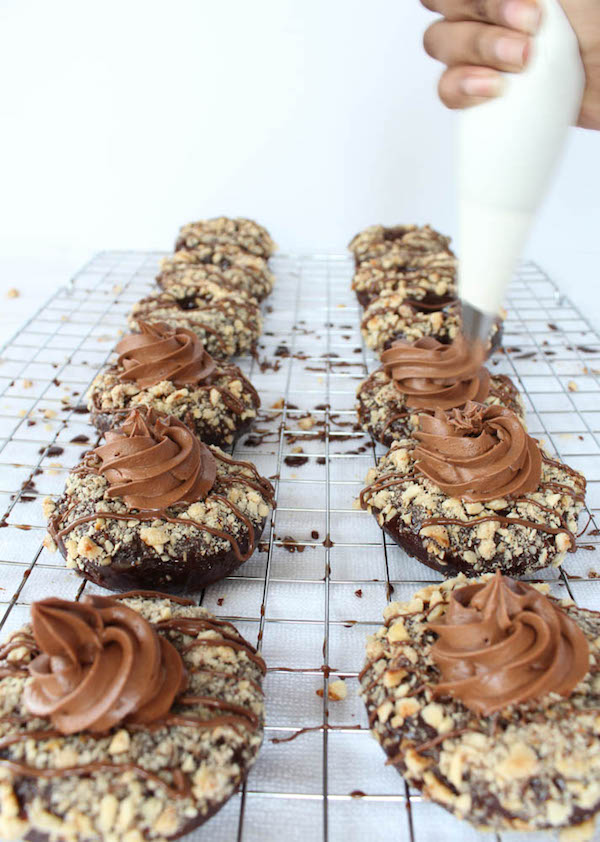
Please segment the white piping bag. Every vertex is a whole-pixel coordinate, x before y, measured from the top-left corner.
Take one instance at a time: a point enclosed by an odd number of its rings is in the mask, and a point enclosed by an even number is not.
[[[463,330],[468,341],[486,340],[503,301],[507,287],[523,249],[535,214],[557,165],[566,140],[567,130],[577,117],[583,95],[585,76],[577,39],[558,0],[538,0],[542,9],[542,21],[537,35],[533,37],[530,57],[525,70],[518,74],[506,74],[504,91],[498,98],[465,110],[460,116],[459,137],[459,233],[460,241],[459,290],[463,311]]]

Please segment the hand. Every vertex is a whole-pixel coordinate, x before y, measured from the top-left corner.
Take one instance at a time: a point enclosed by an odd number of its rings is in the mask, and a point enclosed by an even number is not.
[[[424,46],[429,55],[445,64],[447,68],[441,76],[438,89],[441,100],[448,108],[463,108],[478,104],[502,93],[503,79],[501,72],[519,72],[526,66],[532,41],[541,19],[541,11],[535,0],[420,0],[425,7],[444,16],[425,31]],[[600,0],[560,0],[577,36],[586,74],[586,86],[577,125],[600,130]]]

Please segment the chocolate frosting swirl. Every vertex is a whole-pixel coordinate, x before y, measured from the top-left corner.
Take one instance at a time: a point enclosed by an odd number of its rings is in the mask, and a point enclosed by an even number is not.
[[[536,440],[527,435],[517,415],[504,407],[483,405],[469,401],[463,410],[436,411],[434,416],[424,414],[419,418],[421,430],[414,435],[420,443],[413,452],[417,470],[437,485],[447,495],[471,502],[486,501],[507,497],[519,497],[538,488],[542,471],[542,456]]]
[[[395,342],[380,355],[386,373],[396,384],[399,391],[406,395],[406,407],[427,410],[461,408],[469,400],[483,402],[489,394],[490,374],[482,364],[485,354],[483,347],[470,348],[463,336],[459,336],[451,345],[444,345],[432,337],[425,337],[412,344],[401,341]]]
[[[438,623],[429,623],[429,627],[440,636],[431,649],[431,655],[441,672],[442,680],[435,689],[435,696],[450,695],[478,714],[488,715],[509,705],[539,698],[551,692],[567,697],[587,673],[589,665],[589,649],[586,637],[579,627],[566,613],[533,587],[504,576],[499,572],[486,584],[473,584],[453,591],[444,617]]]
[[[163,322],[149,323],[138,319],[140,332],[127,335],[117,344],[116,349],[119,354],[117,365],[122,371],[118,374],[120,381],[134,381],[141,388],[151,387],[164,380],[168,380],[179,386],[196,385],[208,380],[216,372],[216,363],[204,348],[197,335],[191,330],[181,327],[172,327]]]
[[[180,421],[172,416],[159,416],[151,410],[143,411],[136,409],[127,416],[121,428],[104,434],[106,442],[92,452],[102,460],[98,472],[106,477],[109,483],[108,496],[122,498],[127,507],[144,510],[160,510],[179,502],[193,502],[205,498],[213,486],[216,478],[216,463],[212,452]]]
[[[41,652],[28,666],[32,679],[25,689],[24,701],[29,711],[36,716],[48,717],[56,729],[65,735],[81,731],[103,732],[122,722],[146,724],[157,720],[167,715],[176,696],[184,690],[187,683],[183,662],[177,650],[138,613],[111,597],[86,596],[79,602],[50,598],[34,603],[31,610],[34,638]]]

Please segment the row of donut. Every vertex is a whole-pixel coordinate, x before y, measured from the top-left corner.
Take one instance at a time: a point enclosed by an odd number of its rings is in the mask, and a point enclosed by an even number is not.
[[[385,530],[411,555],[444,574],[491,572],[498,569],[516,576],[561,563],[568,550],[574,550],[578,516],[584,504],[585,477],[548,454],[525,431],[525,409],[517,387],[508,376],[489,372],[483,349],[470,348],[460,334],[460,312],[452,332],[422,333],[421,315],[440,316],[447,327],[449,319],[445,296],[456,294],[454,258],[449,251],[449,240],[429,227],[406,226],[388,229],[375,225],[355,237],[350,244],[358,263],[352,286],[360,296],[376,289],[363,281],[367,274],[376,275],[379,294],[366,309],[382,306],[382,320],[390,315],[384,304],[396,296],[404,303],[391,310],[394,317],[407,308],[402,327],[387,325],[380,366],[357,389],[357,410],[361,427],[391,450],[380,462],[361,498],[362,505],[374,513]],[[438,286],[438,272],[431,270],[430,261],[446,262],[447,276],[443,286]],[[367,319],[366,331],[374,331]]]
[[[411,341],[430,335],[443,342],[449,342],[457,335],[459,327],[456,275],[458,262],[450,248],[450,239],[427,225],[420,227],[413,225],[386,227],[379,225],[369,227],[355,236],[348,246],[354,255],[356,266],[352,285],[359,302],[365,309],[360,327],[367,346],[379,354],[395,340],[401,338]]]
[[[0,650],[0,837],[140,842],[178,838],[209,819],[240,786],[257,756],[263,737],[265,660],[231,623],[214,617],[194,601],[159,591],[194,591],[230,573],[253,554],[274,502],[273,488],[251,463],[233,459],[216,444],[229,447],[256,415],[259,397],[238,367],[226,360],[233,354],[251,350],[261,330],[258,299],[269,293],[274,280],[265,262],[275,246],[265,230],[249,220],[220,219],[183,226],[174,255],[164,260],[158,280],[164,290],[136,305],[129,321],[134,332],[118,342],[116,359],[96,377],[87,396],[91,417],[105,439],[71,471],[60,499],[43,501],[50,528],[46,546],[62,551],[67,566],[103,588],[127,592],[98,595],[89,588],[78,602],[52,597],[31,604],[31,623],[13,633]]]
[[[417,591],[406,603],[391,603],[384,612],[384,626],[367,641],[367,660],[359,679],[371,729],[392,763],[409,783],[434,802],[476,826],[497,830],[533,830],[577,827],[575,838],[588,838],[600,801],[595,711],[600,699],[597,677],[600,667],[599,614],[547,596],[549,586],[516,581],[513,577],[561,563],[567,550],[575,550],[578,516],[584,504],[585,477],[549,455],[526,431],[524,405],[513,381],[486,369],[483,348],[469,348],[460,334],[460,315],[456,303],[455,263],[446,238],[429,228],[374,226],[357,235],[350,244],[358,262],[352,285],[366,310],[362,325],[367,344],[379,351],[382,365],[358,387],[357,408],[360,425],[389,449],[369,475],[358,502],[410,556],[450,578]]]
[[[137,302],[133,307],[128,322],[134,333],[124,338],[116,347],[117,361],[97,376],[88,393],[88,403],[93,423],[103,432],[122,420],[130,409],[145,403],[160,412],[173,415],[192,428],[204,443],[227,447],[250,428],[260,403],[257,393],[240,368],[229,361],[232,356],[253,352],[262,328],[260,303],[272,290],[275,279],[266,262],[276,248],[266,229],[250,219],[221,217],[184,225],[179,232],[174,253],[162,259],[156,281],[161,289]]]
[[[130,323],[134,329],[138,320],[167,321],[170,325],[185,327],[197,333],[207,352],[218,360],[226,360],[233,356],[252,353],[262,330],[260,303],[272,290],[275,278],[266,263],[276,247],[265,228],[250,219],[220,217],[184,225],[180,230],[173,254],[163,259],[157,281],[161,291],[150,295],[136,304],[131,315]]]
[[[49,545],[60,549],[68,565],[100,586],[118,590],[133,588],[193,591],[227,576],[254,553],[273,503],[273,489],[251,463],[232,459],[221,448],[230,448],[238,437],[250,428],[260,405],[259,395],[238,366],[226,359],[232,349],[220,344],[229,337],[239,352],[244,341],[241,320],[253,308],[257,314],[248,348],[252,349],[260,328],[260,306],[250,292],[262,280],[262,295],[273,286],[266,260],[274,247],[265,229],[250,220],[220,218],[186,225],[181,230],[174,255],[163,260],[159,280],[165,289],[135,304],[128,322],[133,331],[116,344],[116,357],[93,379],[87,397],[92,422],[106,438],[69,476],[64,494],[58,501],[48,500]]]

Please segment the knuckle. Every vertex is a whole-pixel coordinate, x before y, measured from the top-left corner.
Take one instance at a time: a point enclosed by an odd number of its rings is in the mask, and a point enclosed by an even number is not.
[[[472,11],[472,17],[476,20],[484,22],[492,22],[492,16],[491,11],[492,3],[488,0],[471,0],[470,4]]]
[[[492,54],[491,43],[493,34],[488,26],[475,25],[473,29],[472,44],[472,50],[474,57],[482,61],[486,61]]]
[[[447,4],[446,17],[452,20],[468,20],[477,21],[485,23],[493,23],[497,21],[499,14],[501,0],[448,0]]]

